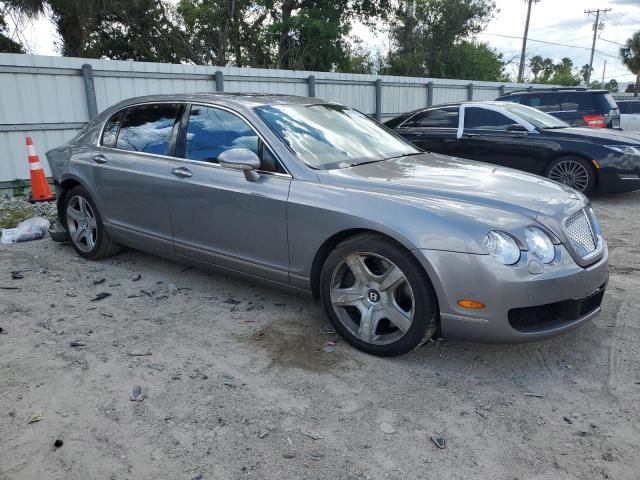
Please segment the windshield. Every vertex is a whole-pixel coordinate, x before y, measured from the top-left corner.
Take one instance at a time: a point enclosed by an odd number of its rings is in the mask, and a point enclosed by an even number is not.
[[[302,105],[298,104],[258,106],[255,111],[265,122],[291,149],[299,158],[313,168],[326,169],[344,168],[401,156],[419,154],[420,150],[384,128],[361,113],[343,106],[330,104]]]
[[[570,126],[561,120],[551,115],[531,107],[512,103],[505,103],[501,106],[506,110],[517,115],[531,124],[540,129],[566,128]]]

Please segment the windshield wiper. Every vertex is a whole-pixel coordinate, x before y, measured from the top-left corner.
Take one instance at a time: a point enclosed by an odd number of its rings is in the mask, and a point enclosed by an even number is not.
[[[364,165],[375,163],[383,161],[388,159],[382,158],[384,159],[379,159],[366,161],[362,162],[358,162],[350,164],[349,167],[352,167]]]

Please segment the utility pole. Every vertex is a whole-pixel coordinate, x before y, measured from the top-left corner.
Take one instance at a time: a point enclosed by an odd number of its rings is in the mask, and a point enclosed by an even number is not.
[[[611,8],[605,8],[607,9],[586,10],[583,12],[589,15],[596,13],[596,19],[593,28],[594,32],[588,72],[586,82],[588,87],[590,80],[596,42],[598,32],[605,24],[600,24],[599,19],[601,13],[605,14],[611,10]]]
[[[528,8],[524,34],[523,38],[523,42],[521,55],[519,68],[518,79],[518,83],[522,83],[524,78],[525,58],[528,33],[530,20],[531,10],[533,2],[538,0],[528,0]]]
[[[602,77],[602,82],[601,87],[604,88],[605,82],[605,74],[606,70],[607,60],[604,60],[604,63]]]

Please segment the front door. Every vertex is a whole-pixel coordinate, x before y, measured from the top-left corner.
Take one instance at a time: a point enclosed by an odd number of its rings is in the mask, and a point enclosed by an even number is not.
[[[92,153],[93,175],[100,202],[100,211],[106,224],[114,239],[151,251],[168,252],[173,251],[171,222],[169,216],[169,204],[165,192],[169,186],[170,150],[172,146],[172,135],[182,107],[178,104],[160,103],[134,106],[113,115],[106,123],[100,144]]]
[[[459,156],[466,158],[535,173],[538,173],[540,163],[536,152],[531,134],[524,129],[520,131],[516,128],[517,122],[500,112],[482,107],[475,107],[465,106],[464,113],[464,128],[462,132],[460,152]]]
[[[184,158],[172,161],[170,178],[172,186],[168,190],[175,248],[177,254],[233,270],[288,284],[289,261],[286,222],[286,209],[291,179],[251,126],[237,114],[226,109],[210,106],[192,105],[183,118],[177,155]],[[217,158],[225,150],[239,147],[251,149],[262,159],[263,170],[256,182],[247,181],[242,171],[224,168],[219,165]]]

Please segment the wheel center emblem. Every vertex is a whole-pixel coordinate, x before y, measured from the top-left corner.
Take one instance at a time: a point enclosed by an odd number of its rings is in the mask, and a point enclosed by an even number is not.
[[[372,289],[368,291],[367,296],[370,302],[373,303],[377,303],[380,299],[380,293],[377,291]]]

